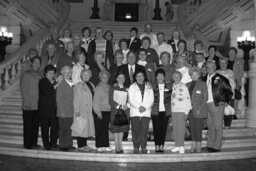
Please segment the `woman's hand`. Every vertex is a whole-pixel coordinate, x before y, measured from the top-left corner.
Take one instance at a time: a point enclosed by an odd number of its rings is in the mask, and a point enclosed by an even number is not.
[[[75,115],[76,117],[80,117],[80,113],[79,112],[75,112]]]
[[[102,114],[103,113],[101,113],[97,114],[97,115],[99,119],[103,119]]]
[[[56,78],[56,82],[59,83],[61,83],[63,79],[63,77],[64,76],[60,75]]]
[[[146,111],[145,107],[141,106],[139,108],[139,112],[142,113]]]
[[[123,110],[127,110],[128,108],[128,106],[127,105],[123,105],[122,108]]]

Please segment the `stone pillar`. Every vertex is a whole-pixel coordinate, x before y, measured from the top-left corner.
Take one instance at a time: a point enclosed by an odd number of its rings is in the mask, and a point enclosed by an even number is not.
[[[155,20],[163,20],[161,16],[161,8],[159,6],[159,0],[155,0],[154,16],[152,19]]]
[[[256,89],[255,91],[256,87],[256,50],[254,50],[254,60],[250,65],[250,69],[248,73],[249,79],[250,79],[249,86],[249,105],[247,109],[246,110],[246,115],[247,125],[248,127],[252,127],[256,128]],[[256,0],[254,0],[254,1],[255,13],[256,11]],[[255,34],[256,32],[256,17],[255,19]]]
[[[98,4],[98,0],[94,0],[94,6],[92,8],[92,14],[90,18],[91,19],[100,19],[99,12],[100,8],[99,10]]]

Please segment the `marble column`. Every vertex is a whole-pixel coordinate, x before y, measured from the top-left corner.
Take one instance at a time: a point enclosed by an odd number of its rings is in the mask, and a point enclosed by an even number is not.
[[[256,87],[256,51],[255,49],[253,53],[254,57],[254,61],[251,63],[250,64],[250,69],[248,73],[249,79],[250,80],[249,85],[249,105],[247,109],[246,110],[246,115],[247,125],[248,127],[252,127],[256,128],[256,89],[255,91]],[[256,0],[254,0],[254,1],[255,13],[256,11]],[[255,20],[255,28],[254,32],[256,33],[256,17]]]
[[[100,8],[99,10],[98,4],[98,0],[94,0],[94,6],[92,8],[92,14],[90,18],[91,19],[100,19],[99,12]]]

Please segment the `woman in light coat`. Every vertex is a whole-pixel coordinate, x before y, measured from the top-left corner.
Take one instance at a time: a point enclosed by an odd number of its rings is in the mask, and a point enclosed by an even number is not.
[[[76,57],[78,62],[77,63],[74,67],[73,65],[72,72],[72,80],[75,86],[79,81],[80,83],[81,79],[80,75],[81,71],[85,69],[89,69],[89,66],[85,64],[86,60],[85,55],[83,52],[78,52],[77,56]]]
[[[130,117],[131,121],[132,137],[134,148],[134,153],[139,153],[139,149],[141,146],[142,152],[143,153],[147,153],[146,144],[147,146],[147,136],[150,118],[151,116],[151,109],[153,105],[154,99],[154,95],[152,87],[150,83],[146,82],[145,77],[146,77],[146,73],[142,70],[138,70],[138,71],[134,73],[134,80],[136,80],[136,82],[131,85],[128,91],[128,94],[130,106]]]
[[[79,150],[84,151],[89,151],[93,150],[91,148],[87,146],[87,138],[95,136],[95,132],[94,121],[92,111],[92,106],[94,89],[94,85],[89,81],[91,76],[91,71],[88,69],[86,69],[81,72],[81,82],[77,83],[74,90],[74,118],[76,117],[80,117],[86,121],[85,127],[81,131],[80,133],[76,132],[77,131],[72,130],[72,135],[73,137],[77,137],[77,142]],[[75,123],[74,121],[73,124]]]

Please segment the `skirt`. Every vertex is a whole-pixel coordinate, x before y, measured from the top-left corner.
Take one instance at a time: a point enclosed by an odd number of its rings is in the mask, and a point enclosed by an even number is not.
[[[114,125],[113,126],[113,121],[111,121],[110,126],[110,132],[113,133],[117,133],[128,132],[129,130],[129,125],[118,126]]]

